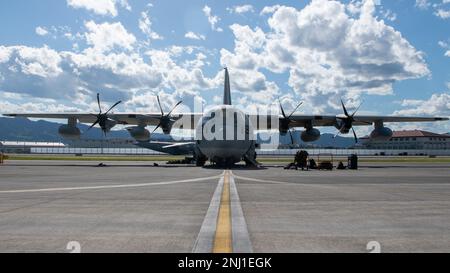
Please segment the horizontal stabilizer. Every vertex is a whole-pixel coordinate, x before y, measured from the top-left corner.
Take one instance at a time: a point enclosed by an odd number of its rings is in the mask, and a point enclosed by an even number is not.
[[[163,146],[164,149],[176,147],[186,146],[195,144],[195,142],[185,142],[183,143],[177,143],[165,146]]]

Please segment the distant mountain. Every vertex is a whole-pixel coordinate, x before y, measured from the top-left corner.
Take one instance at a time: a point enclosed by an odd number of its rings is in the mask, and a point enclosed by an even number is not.
[[[57,142],[61,141],[61,137],[58,134],[58,127],[61,125],[59,124],[43,121],[31,121],[25,118],[4,118],[0,117],[0,140],[19,141],[36,141],[53,142]]]
[[[67,140],[63,139],[58,133],[58,128],[62,125],[58,123],[45,121],[34,121],[24,118],[6,118],[0,117],[0,140],[15,141],[60,142],[67,143]],[[333,139],[333,134],[323,134],[318,141],[310,143],[305,143],[300,140],[301,131],[296,131],[292,133],[296,143],[303,147],[307,146],[322,147],[347,148],[353,146],[354,142],[353,138],[339,137]],[[98,127],[86,132],[89,126],[81,124],[79,124],[79,128],[83,132],[82,137],[84,139],[102,139],[102,132]],[[131,139],[131,138],[128,132],[124,130],[112,131],[108,134],[108,138],[119,139]],[[156,140],[165,141],[171,140],[171,137],[160,133],[156,133],[152,135],[152,139]],[[280,143],[286,145],[291,144],[290,135],[280,136]],[[257,140],[266,139],[268,133],[260,133]]]

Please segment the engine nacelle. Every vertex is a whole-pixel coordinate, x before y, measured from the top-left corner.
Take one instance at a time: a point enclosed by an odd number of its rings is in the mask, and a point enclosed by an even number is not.
[[[127,128],[128,131],[133,138],[138,141],[145,142],[149,141],[151,136],[149,131],[143,127],[139,127],[133,127]]]
[[[313,128],[306,130],[301,133],[301,137],[302,141],[307,142],[313,142],[319,140],[321,136],[320,130]]]
[[[107,119],[105,123],[105,128],[107,132],[110,132],[112,128],[116,126],[117,125],[117,121],[111,119]]]
[[[80,129],[75,126],[63,125],[59,127],[58,132],[63,138],[72,140],[76,140],[80,139],[81,133]]]
[[[381,127],[373,130],[370,135],[370,139],[375,140],[383,141],[390,140],[392,137],[393,133],[391,129],[386,127]]]

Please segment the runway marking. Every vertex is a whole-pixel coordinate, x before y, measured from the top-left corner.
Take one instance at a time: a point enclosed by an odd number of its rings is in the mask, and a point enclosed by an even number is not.
[[[231,171],[225,171],[218,183],[196,241],[195,242],[192,252],[197,253],[227,253],[231,252],[240,253],[252,253],[253,249],[247,227],[233,175]]]
[[[0,194],[23,193],[51,192],[64,191],[70,191],[91,190],[106,189],[129,188],[133,188],[153,186],[162,185],[169,185],[173,184],[188,183],[197,182],[215,179],[221,177],[221,174],[216,176],[209,177],[181,180],[174,181],[158,182],[149,183],[129,184],[110,185],[96,186],[77,187],[57,188],[52,188],[34,189],[14,190],[0,191]]]
[[[218,217],[216,230],[214,242],[213,253],[232,253],[232,235],[230,199],[230,175],[229,171],[225,171],[224,180]]]
[[[231,202],[232,228],[233,250],[234,253],[253,253],[253,248],[251,242],[250,237],[247,226],[244,216],[239,196],[235,182],[234,175],[231,171],[230,173],[230,190]]]
[[[213,247],[218,215],[221,198],[222,189],[224,180],[223,173],[219,181],[210,203],[210,204],[199,232],[198,236],[194,244],[192,252],[195,253],[210,253]]]
[[[356,184],[351,182],[341,183],[330,182],[326,183],[320,182],[321,183],[308,182],[310,183],[298,182],[287,182],[270,180],[266,180],[246,177],[234,175],[236,179],[247,181],[265,183],[269,184],[292,185],[306,186],[323,187],[328,187],[332,186],[333,187],[337,185],[351,185]],[[427,183],[419,182],[415,183],[407,182],[396,182],[394,184],[387,182],[373,182],[367,183],[359,183],[359,185],[369,186],[374,185],[379,185],[394,186],[392,185],[401,186],[415,186],[419,185],[434,186],[438,186],[448,184],[447,182],[437,183],[431,182],[433,183]],[[305,176],[301,178],[306,178]]]
[[[235,175],[234,177],[238,179],[247,181],[258,182],[274,184],[300,184],[298,183],[288,182],[284,182],[269,180],[264,180],[252,178],[244,177]]]

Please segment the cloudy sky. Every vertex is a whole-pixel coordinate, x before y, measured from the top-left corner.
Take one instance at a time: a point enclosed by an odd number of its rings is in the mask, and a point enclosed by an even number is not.
[[[32,112],[96,111],[95,94],[100,91],[105,104],[111,104],[118,100],[124,101],[117,111],[147,112],[157,111],[155,95],[160,94],[167,109],[181,99],[190,107],[197,96],[208,106],[222,101],[223,73],[221,67],[230,67],[234,103],[248,111],[272,105],[280,97],[287,110],[291,108],[299,101],[305,101],[299,113],[341,113],[338,99],[343,98],[351,108],[364,101],[360,114],[438,115],[450,117],[450,0],[362,0],[340,1],[317,0],[307,1],[246,1],[152,0],[17,0],[0,1],[0,112]],[[437,124],[426,124],[421,127],[441,132],[450,131],[449,122]]]

